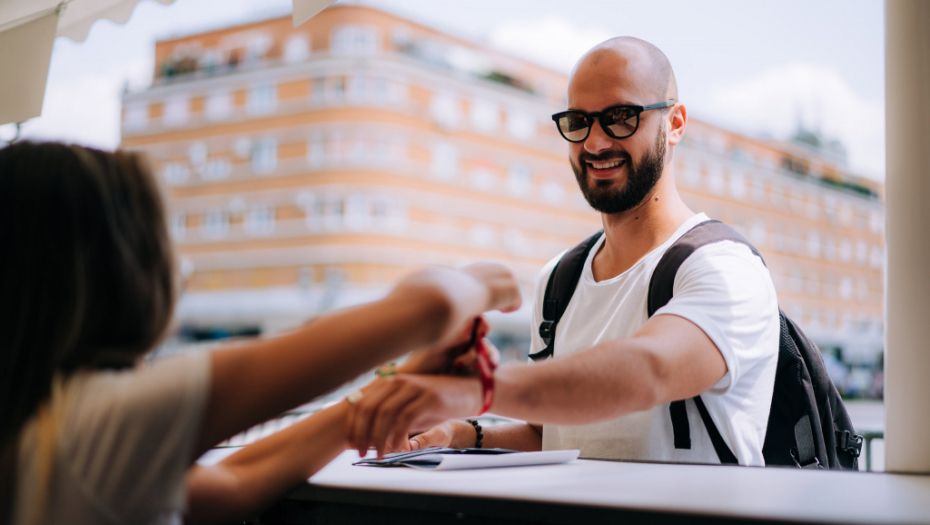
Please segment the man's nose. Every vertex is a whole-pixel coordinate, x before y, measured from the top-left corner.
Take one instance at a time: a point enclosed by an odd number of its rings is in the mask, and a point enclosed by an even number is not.
[[[603,129],[600,124],[599,119],[594,119],[588,136],[584,142],[584,148],[588,153],[595,154],[611,148],[613,140]]]

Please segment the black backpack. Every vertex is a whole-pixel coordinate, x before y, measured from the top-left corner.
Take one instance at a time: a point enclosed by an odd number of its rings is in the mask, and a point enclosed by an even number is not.
[[[811,468],[847,469],[856,470],[863,437],[855,434],[851,420],[835,386],[826,371],[819,348],[805,336],[798,326],[779,309],[781,331],[773,396],[763,451],[766,465]],[[694,251],[703,246],[727,240],[743,244],[762,260],[760,253],[739,233],[719,221],[710,220],[695,226],[670,246],[657,265],[649,285],[647,310],[650,317],[672,298],[674,281],[678,268]],[[534,361],[554,355],[553,343],[557,325],[570,301],[589,253],[604,232],[599,232],[565,253],[550,275],[543,302],[543,320],[538,331],[546,346],[544,350],[530,356]],[[720,461],[724,464],[738,464],[737,459],[724,441],[699,395],[693,398]],[[684,399],[670,403],[670,410],[675,448],[690,449],[690,429]]]

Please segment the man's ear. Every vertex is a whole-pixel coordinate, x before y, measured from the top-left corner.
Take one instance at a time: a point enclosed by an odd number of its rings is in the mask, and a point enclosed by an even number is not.
[[[673,146],[678,144],[681,140],[683,138],[687,121],[687,111],[684,105],[679,103],[672,107],[668,114],[668,138],[669,144]]]

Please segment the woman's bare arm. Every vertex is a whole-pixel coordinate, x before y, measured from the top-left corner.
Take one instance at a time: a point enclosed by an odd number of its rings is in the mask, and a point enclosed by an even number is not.
[[[457,337],[462,327],[474,317],[489,309],[514,310],[520,306],[520,294],[511,272],[503,266],[485,263],[458,270],[434,268],[419,271],[406,278],[384,299],[323,317],[292,333],[214,352],[212,356],[210,393],[195,453],[196,457],[229,436],[334,389],[343,383],[376,366],[415,348],[441,348]]]
[[[186,521],[193,523],[227,523],[261,511],[292,487],[304,481],[324,466],[347,447],[344,433],[345,401],[319,412],[282,431],[250,445],[215,465],[210,466],[194,465],[187,474],[188,506]]]

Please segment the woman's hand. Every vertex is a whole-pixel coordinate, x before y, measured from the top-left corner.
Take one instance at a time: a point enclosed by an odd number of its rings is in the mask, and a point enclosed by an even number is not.
[[[440,374],[469,375],[474,376],[478,374],[476,365],[477,351],[475,345],[469,346],[474,328],[474,321],[470,320],[464,327],[458,339],[445,348],[420,350],[412,352],[408,358],[396,368],[398,373],[421,374]],[[494,365],[498,365],[500,361],[500,354],[497,348],[486,339],[482,340]],[[490,326],[484,318],[480,318],[479,324],[477,328],[477,338],[483,339],[490,330]]]
[[[498,263],[488,262],[479,262],[463,267],[461,270],[483,284],[488,292],[488,301],[485,310],[498,310],[505,313],[518,310],[522,302],[522,297],[519,286],[512,271],[507,267]]]
[[[358,450],[362,457],[371,445],[377,449],[378,457],[382,457],[387,447],[396,450],[405,450],[409,448],[408,437],[412,432],[422,431],[451,419],[471,416],[480,412],[482,405],[482,388],[479,380],[474,378],[403,374],[374,381],[363,389],[361,398],[350,405],[346,421],[346,437],[351,447]]]

